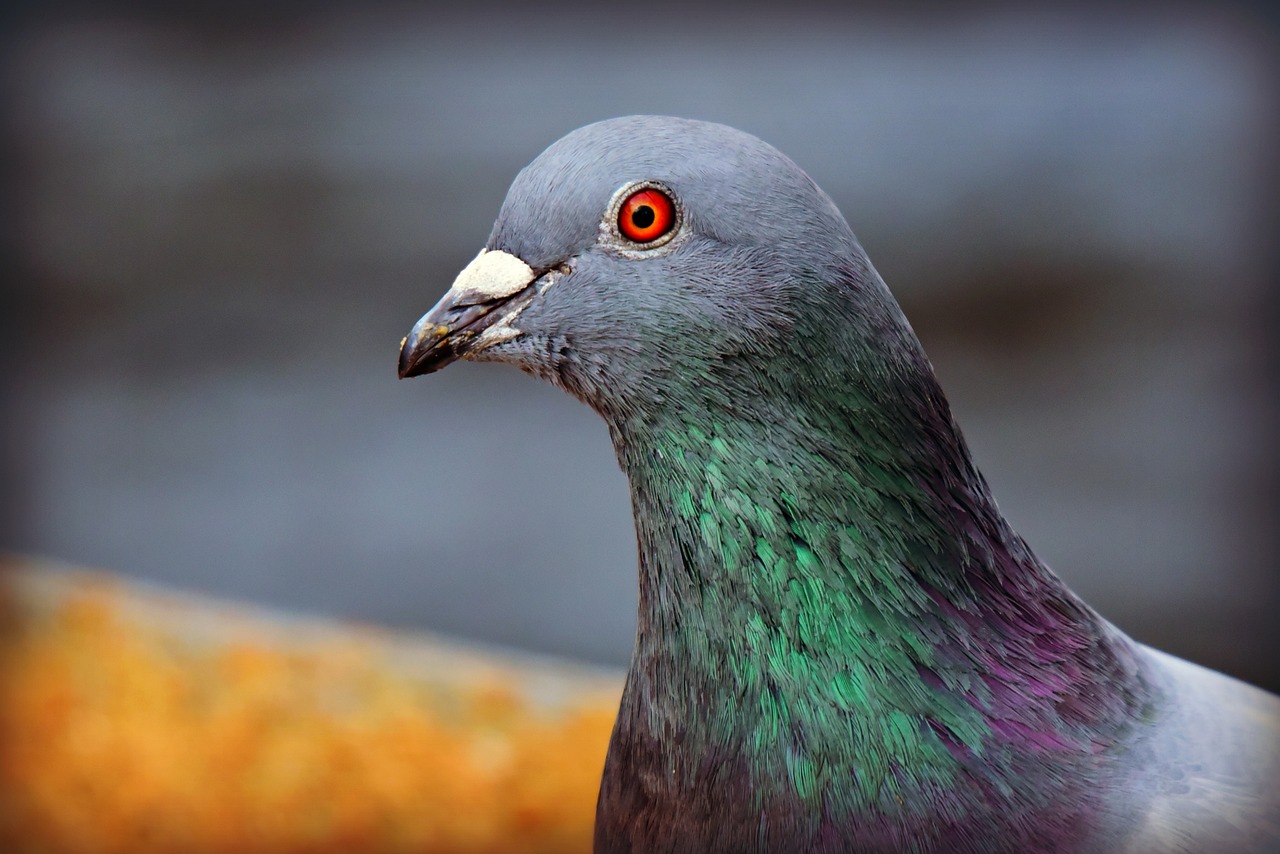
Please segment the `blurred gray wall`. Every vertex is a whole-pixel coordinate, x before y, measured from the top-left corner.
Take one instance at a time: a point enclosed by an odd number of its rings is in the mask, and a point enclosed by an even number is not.
[[[1130,14],[988,11],[914,17],[802,10],[693,14],[666,7],[647,23],[541,6],[446,17],[398,6],[326,5],[187,16],[73,7],[18,17],[5,61],[11,278],[6,336],[6,547],[102,566],[142,578],[348,618],[432,629],[610,662],[625,662],[634,629],[635,558],[626,487],[598,418],[569,398],[506,367],[459,365],[430,379],[396,382],[397,342],[483,242],[512,175],[556,137],[590,120],[636,112],[672,113],[732,123],[779,146],[833,195],[915,324],[1004,511],[1034,546],[1083,595],[1137,638],[1276,687],[1276,412],[1267,368],[1275,331],[1269,307],[1277,89],[1274,33],[1260,17],[1193,6]]]

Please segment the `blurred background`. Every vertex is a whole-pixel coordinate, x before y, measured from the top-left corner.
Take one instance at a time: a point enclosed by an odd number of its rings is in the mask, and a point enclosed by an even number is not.
[[[1123,12],[992,5],[959,12],[830,11],[799,6],[700,12],[654,4],[610,14],[542,3],[456,10],[360,3],[203,3],[177,8],[57,2],[7,11],[4,60],[5,247],[2,548],[112,570],[126,576],[307,613],[445,633],[621,667],[635,630],[635,549],[626,486],[598,417],[570,398],[507,367],[462,364],[424,380],[396,382],[397,343],[484,242],[513,174],[559,136],[589,121],[629,113],[666,113],[727,122],[784,150],[835,198],[917,329],[1002,508],[1037,551],[1102,613],[1143,641],[1277,689],[1275,256],[1278,72],[1274,22],[1244,5],[1135,7]]]

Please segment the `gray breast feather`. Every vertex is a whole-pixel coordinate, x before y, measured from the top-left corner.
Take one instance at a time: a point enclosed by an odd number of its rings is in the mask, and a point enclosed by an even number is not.
[[[1148,734],[1133,752],[1132,786],[1123,799],[1145,804],[1131,830],[1126,850],[1147,852],[1222,852],[1273,851],[1280,829],[1280,698],[1238,680],[1143,646],[1157,684],[1164,690]]]

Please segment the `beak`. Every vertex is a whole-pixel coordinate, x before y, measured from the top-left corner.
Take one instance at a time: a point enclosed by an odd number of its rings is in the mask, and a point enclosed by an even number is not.
[[[458,359],[520,334],[508,325],[527,305],[532,298],[537,274],[520,258],[499,250],[483,250],[458,275],[450,289],[434,307],[416,323],[410,333],[401,343],[398,372],[401,379],[435,372]]]

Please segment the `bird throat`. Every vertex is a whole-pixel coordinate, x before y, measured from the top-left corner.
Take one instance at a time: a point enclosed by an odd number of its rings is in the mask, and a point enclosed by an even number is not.
[[[790,803],[801,816],[926,814],[961,786],[988,805],[1065,795],[1047,782],[1105,750],[1147,702],[1130,643],[1075,597],[1033,554],[1000,516],[930,375],[899,417],[867,418],[865,401],[838,401],[819,411],[761,405],[748,413],[726,407],[670,407],[659,415],[610,425],[620,460],[630,480],[640,555],[638,638],[602,791],[602,805],[613,774],[640,774],[649,799],[682,803],[731,779],[745,782],[737,797],[759,811]]]

